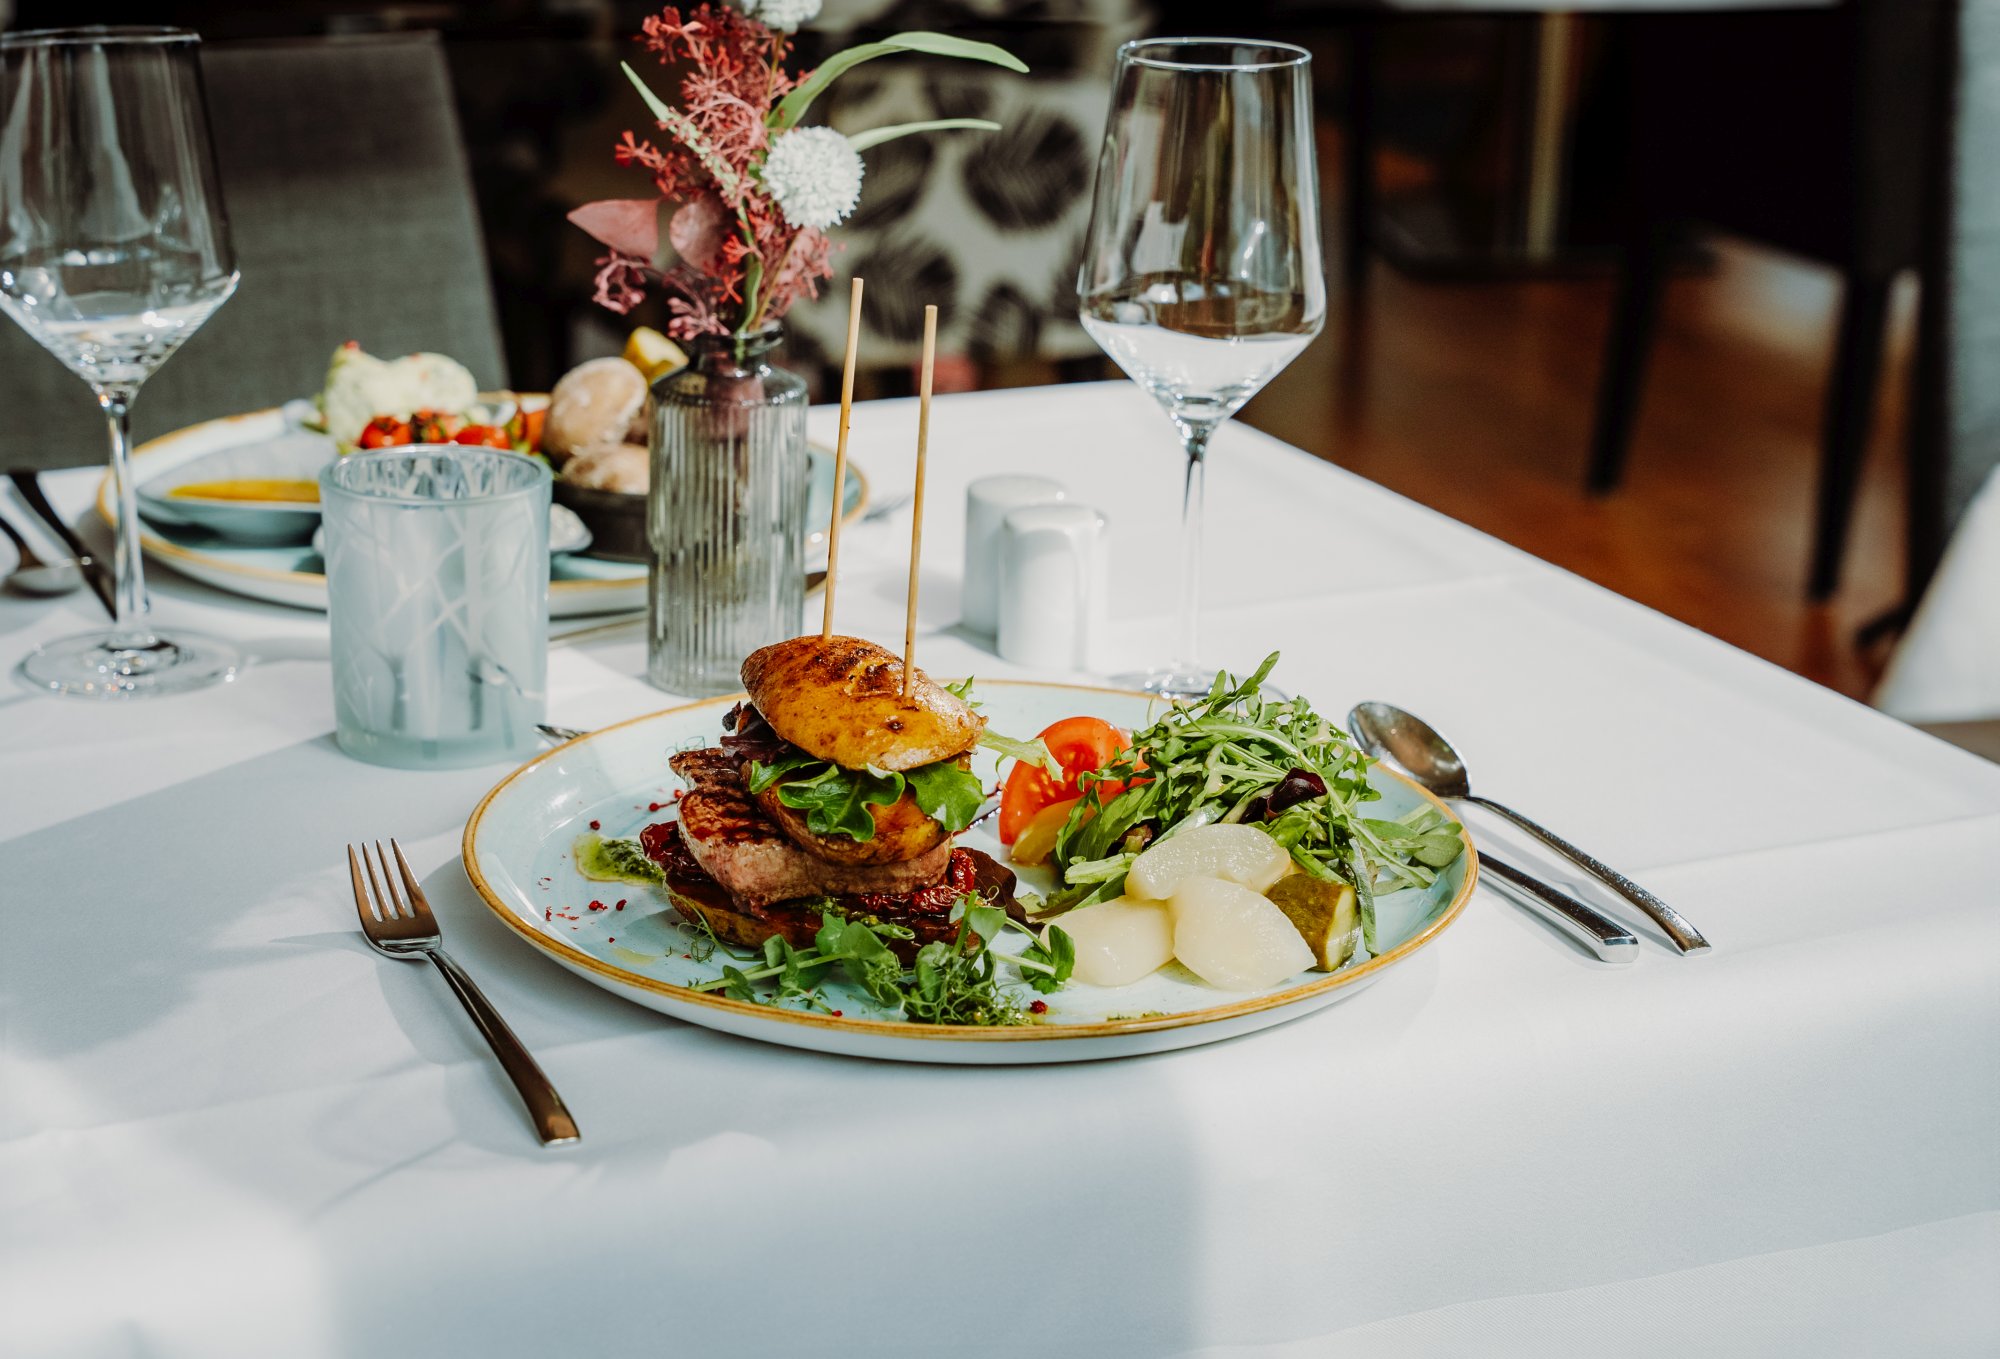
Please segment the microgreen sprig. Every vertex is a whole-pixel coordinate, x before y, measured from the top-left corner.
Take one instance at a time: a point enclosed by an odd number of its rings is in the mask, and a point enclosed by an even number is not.
[[[993,942],[1008,928],[1030,935],[1035,944],[1011,961],[1028,984],[1044,994],[1055,991],[1068,981],[1074,968],[1074,944],[1064,932],[1051,926],[1047,943],[1005,913],[970,894],[954,905],[951,920],[959,926],[952,939],[923,945],[907,970],[887,941],[914,938],[909,928],[881,921],[845,918],[826,908],[812,944],[801,949],[778,935],[765,940],[758,955],[735,955],[749,967],[724,964],[721,977],[695,985],[697,992],[721,992],[732,999],[767,1004],[788,1000],[819,1005],[819,989],[836,967],[875,1002],[920,1023],[990,1026],[1030,1023],[1026,1007],[1003,980]]]

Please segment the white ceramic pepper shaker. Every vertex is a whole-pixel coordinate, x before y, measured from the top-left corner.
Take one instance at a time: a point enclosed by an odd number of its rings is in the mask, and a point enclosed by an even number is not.
[[[962,622],[973,632],[994,635],[998,626],[999,539],[1002,521],[1009,511],[1025,506],[1063,502],[1067,493],[1062,484],[1044,476],[1002,473],[973,481],[967,489],[962,596]]]
[[[998,653],[1009,662],[1038,668],[1088,672],[1096,668],[1097,649],[1107,624],[1108,527],[1106,518],[1093,508],[1072,502],[1023,507],[1010,511],[1002,522],[999,545]]]

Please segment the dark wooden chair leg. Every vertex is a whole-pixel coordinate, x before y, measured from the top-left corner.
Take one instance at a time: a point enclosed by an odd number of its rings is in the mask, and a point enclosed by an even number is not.
[[[1851,272],[1846,279],[1834,361],[1828,384],[1815,528],[1808,592],[1815,601],[1828,599],[1838,586],[1859,478],[1873,426],[1894,276]]]
[[[1365,288],[1369,266],[1374,253],[1376,136],[1375,129],[1376,81],[1379,46],[1379,21],[1362,15],[1348,23],[1348,66],[1346,86],[1343,179],[1343,271],[1349,291],[1356,294]]]
[[[1657,329],[1661,301],[1679,233],[1658,225],[1633,233],[1619,276],[1598,396],[1587,483],[1592,494],[1608,494],[1621,484],[1644,387],[1646,370]]]

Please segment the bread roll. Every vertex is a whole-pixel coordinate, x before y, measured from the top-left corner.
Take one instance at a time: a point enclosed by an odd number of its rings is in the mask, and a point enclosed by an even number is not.
[[[648,383],[640,369],[619,356],[589,360],[561,378],[553,390],[544,429],[543,450],[559,468],[572,456],[625,444],[646,442]]]
[[[573,485],[587,488],[642,495],[649,491],[650,457],[648,448],[642,444],[622,443],[613,446],[595,448],[576,453],[569,458],[561,472],[563,480]]]

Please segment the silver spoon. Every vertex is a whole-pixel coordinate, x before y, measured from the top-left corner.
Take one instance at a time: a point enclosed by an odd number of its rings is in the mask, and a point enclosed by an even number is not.
[[[42,561],[18,532],[4,517],[0,517],[0,531],[14,544],[18,559],[16,567],[5,579],[6,586],[22,593],[40,596],[55,596],[76,590],[84,584],[84,575],[75,561],[47,563]]]
[[[1348,727],[1364,750],[1403,772],[1442,799],[1471,803],[1504,817],[1611,888],[1656,921],[1683,954],[1706,950],[1710,945],[1696,928],[1664,901],[1620,873],[1511,808],[1471,792],[1467,772],[1458,754],[1442,735],[1414,715],[1384,702],[1363,702],[1349,712]]]

